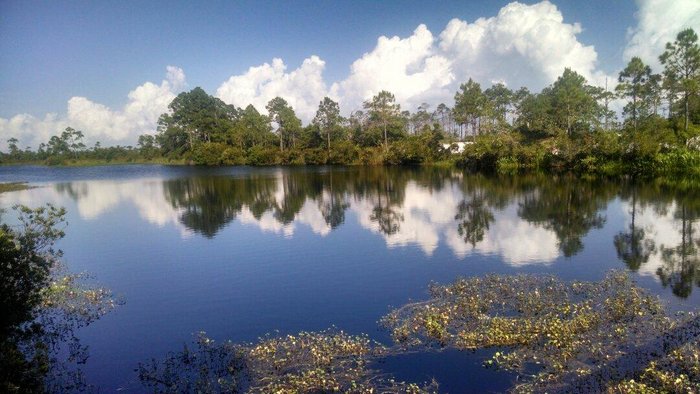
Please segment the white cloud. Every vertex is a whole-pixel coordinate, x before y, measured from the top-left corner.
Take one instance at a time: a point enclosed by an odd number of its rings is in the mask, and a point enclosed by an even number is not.
[[[527,86],[532,90],[537,90],[553,82],[568,66],[593,82],[600,82],[602,74],[596,70],[597,54],[593,46],[587,46],[578,41],[577,35],[583,30],[578,23],[572,24],[564,23],[562,14],[555,5],[546,0],[537,4],[529,5],[514,2],[503,7],[495,17],[478,19],[473,24],[454,18],[440,35],[440,49],[450,58],[459,82],[471,77],[480,82],[487,83],[493,80],[500,80],[513,87]]]
[[[29,145],[35,147],[42,142],[46,142],[52,135],[56,135],[69,126],[84,132],[86,143],[93,143],[99,141],[106,145],[117,144],[133,144],[139,134],[155,132],[158,117],[167,110],[168,105],[176,95],[186,84],[183,69],[168,65],[166,79],[158,85],[148,81],[129,92],[127,104],[120,110],[115,110],[84,97],[73,97],[68,100],[66,115],[48,114],[41,119],[28,114],[18,114],[9,119],[0,118],[0,135],[19,139],[21,146]]]
[[[450,93],[445,89],[454,79],[449,59],[438,54],[433,35],[422,23],[415,30],[411,36],[403,39],[396,36],[390,38],[382,36],[377,41],[376,47],[370,52],[366,53],[352,64],[349,77],[331,87],[331,96],[339,98],[347,112],[361,107],[363,101],[383,90],[387,90],[395,94],[397,101],[409,107],[415,107],[423,101],[431,102],[436,98]]]
[[[284,98],[294,109],[297,115],[305,122],[309,122],[314,116],[320,102],[327,93],[326,86],[322,76],[326,63],[317,56],[311,56],[303,61],[300,67],[290,72],[286,71],[287,67],[281,59],[277,58],[273,59],[272,64],[265,63],[259,66],[249,68],[246,73],[232,76],[217,88],[216,96],[227,103],[242,107],[252,104],[261,112],[266,113],[265,107],[270,100],[278,96]]]
[[[281,59],[250,68],[244,74],[232,76],[217,89],[217,96],[229,103],[242,107],[251,103],[262,111],[269,100],[277,96],[285,98],[295,109],[304,122],[312,120],[319,101],[326,95],[338,100],[345,115],[361,107],[363,102],[382,90],[390,90],[405,109],[413,110],[424,101],[436,106],[440,102],[451,103],[459,84],[471,77],[487,87],[495,80],[513,87],[526,86],[535,91],[554,82],[567,66],[580,73],[591,82],[603,86],[606,76],[596,68],[597,54],[593,46],[581,43],[576,36],[583,30],[579,24],[565,23],[559,8],[547,1],[531,5],[514,2],[502,8],[496,17],[478,19],[472,23],[454,18],[437,37],[423,24],[419,25],[409,37],[379,37],[375,47],[352,63],[346,79],[332,83],[327,90],[322,74],[326,62],[315,56],[306,59],[300,67],[290,72]]]
[[[382,90],[390,90],[405,109],[413,110],[424,101],[435,106],[441,102],[451,105],[458,85],[471,77],[487,88],[495,80],[514,88],[526,86],[535,91],[554,82],[567,66],[583,75],[593,84],[604,86],[606,75],[597,68],[597,53],[594,47],[578,41],[582,26],[577,23],[567,23],[558,7],[547,0],[533,4],[511,3],[501,8],[497,15],[470,21],[452,19],[438,35],[433,33],[422,23],[407,37],[379,37],[375,47],[352,63],[347,78],[327,84],[323,77],[326,62],[317,56],[309,56],[293,71],[280,59],[249,68],[246,72],[232,76],[218,87],[215,95],[228,103],[242,107],[251,104],[264,113],[268,101],[277,96],[285,98],[306,124],[313,118],[319,102],[326,94],[338,100],[344,114],[361,107],[363,101]],[[43,118],[21,113],[9,119],[0,118],[0,136],[20,138],[22,146],[38,144],[68,126],[83,130],[90,141],[99,139],[106,144],[134,144],[137,134],[154,131],[158,117],[179,90],[185,86],[185,73],[177,67],[168,67],[166,79],[160,85],[148,82],[129,92],[127,105],[120,109],[112,109],[81,96],[69,99],[66,115],[47,114]],[[637,55],[653,65],[658,64],[658,56],[666,42],[672,41],[681,28],[700,26],[700,3],[696,0],[639,0],[638,26],[630,31],[625,58]]]
[[[637,27],[629,31],[630,37],[624,53],[625,60],[629,60],[634,56],[638,56],[646,63],[651,65],[655,72],[661,72],[661,66],[658,58],[664,50],[666,43],[674,41],[678,33],[685,28],[700,28],[700,1],[696,0],[638,0],[639,11],[636,15],[638,22]]]

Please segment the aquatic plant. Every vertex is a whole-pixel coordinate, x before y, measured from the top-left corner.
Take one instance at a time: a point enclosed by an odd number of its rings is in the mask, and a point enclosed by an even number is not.
[[[438,386],[435,382],[425,385],[397,381],[371,367],[372,362],[386,354],[388,349],[362,335],[351,335],[335,329],[316,332],[301,332],[295,335],[277,336],[268,335],[251,344],[218,343],[206,337],[206,333],[198,333],[194,349],[187,347],[181,352],[172,353],[163,361],[153,360],[149,363],[139,365],[138,371],[141,382],[151,390],[158,392],[172,392],[281,393],[398,393],[415,394],[436,392]]]
[[[382,324],[389,329],[395,342],[404,349],[425,349],[451,347],[464,350],[491,348],[497,350],[485,366],[518,372],[525,381],[513,389],[520,392],[573,390],[599,392],[607,389],[620,391],[633,384],[632,380],[654,387],[668,387],[668,379],[680,379],[678,384],[700,389],[700,378],[691,360],[697,360],[698,349],[697,340],[700,335],[700,317],[690,314],[675,318],[666,315],[660,302],[631,281],[626,273],[612,272],[599,282],[564,282],[556,277],[527,275],[509,276],[490,275],[485,277],[460,279],[449,285],[431,285],[429,300],[406,305],[392,311],[382,319]]]

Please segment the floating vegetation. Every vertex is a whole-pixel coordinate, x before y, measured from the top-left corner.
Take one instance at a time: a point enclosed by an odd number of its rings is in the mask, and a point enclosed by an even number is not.
[[[290,393],[395,393],[417,394],[438,392],[435,382],[423,386],[411,383],[398,382],[371,367],[372,362],[386,354],[387,349],[364,336],[354,336],[334,329],[318,332],[302,332],[298,334],[277,337],[269,336],[260,339],[258,343],[240,345],[229,342],[217,344],[202,333],[198,335],[195,348],[191,351],[187,346],[182,352],[170,354],[165,361],[153,361],[149,364],[141,364],[138,369],[141,382],[152,391],[165,392]]]
[[[678,379],[696,390],[700,389],[697,368],[689,368],[697,358],[700,333],[700,317],[690,314],[674,320],[665,315],[659,301],[634,284],[625,273],[614,272],[599,282],[564,282],[552,276],[491,276],[461,279],[447,286],[431,285],[431,300],[406,305],[391,312],[382,319],[382,324],[389,329],[395,342],[404,349],[452,347],[465,350],[481,348],[497,348],[493,357],[485,362],[486,366],[518,372],[527,382],[514,387],[515,391],[568,391],[601,392],[608,388],[621,390],[632,381],[646,382],[655,387],[660,379]]]

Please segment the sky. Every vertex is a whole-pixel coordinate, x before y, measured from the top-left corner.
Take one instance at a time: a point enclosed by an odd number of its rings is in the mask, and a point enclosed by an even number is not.
[[[263,113],[266,102],[278,95],[286,99],[305,123],[310,121],[324,95],[339,101],[343,114],[361,108],[362,102],[382,90],[392,91],[404,109],[413,110],[424,101],[434,108],[442,101],[450,107],[459,84],[472,77],[486,87],[497,81],[516,89],[523,85],[535,92],[552,83],[568,66],[586,77],[592,85],[613,84],[619,71],[632,56],[639,56],[659,72],[658,56],[681,29],[691,26],[700,32],[700,0],[539,1],[509,2],[496,0],[428,2],[422,1],[209,1],[205,2],[65,1],[0,0],[0,150],[9,137],[19,138],[21,146],[36,146],[69,126],[84,131],[88,144],[99,140],[104,145],[134,145],[138,134],[154,133],[158,117],[177,94],[198,86],[228,103],[243,107],[251,103]]]

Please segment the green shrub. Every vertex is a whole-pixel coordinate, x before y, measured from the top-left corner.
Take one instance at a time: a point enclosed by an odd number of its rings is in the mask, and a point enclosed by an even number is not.
[[[206,165],[210,166],[223,164],[221,160],[223,152],[227,149],[227,145],[220,143],[210,143],[206,143],[198,144],[192,149],[191,158],[194,163],[200,165]]]
[[[304,156],[304,152],[300,149],[295,148],[293,149],[289,149],[279,152],[278,155],[280,164],[287,165],[305,165]]]
[[[520,167],[518,160],[514,157],[508,156],[506,157],[502,157],[497,160],[496,167],[497,172],[503,174],[513,174],[517,173]]]
[[[311,165],[321,165],[326,164],[328,157],[328,153],[326,149],[318,148],[308,148],[303,151],[303,157],[304,163]]]
[[[340,141],[342,142],[337,142],[331,145],[331,149],[328,158],[328,164],[353,164],[357,162],[359,157],[359,148],[354,144],[349,141]]]
[[[402,164],[419,164],[428,161],[432,157],[430,148],[421,138],[414,136],[410,136],[403,140],[396,141],[391,144],[388,151],[384,157],[384,163],[393,165]]]
[[[235,147],[229,147],[222,152],[221,159],[221,163],[225,165],[244,165],[246,158],[245,152],[241,148]]]
[[[274,165],[279,164],[278,155],[279,150],[277,148],[269,147],[258,146],[254,146],[248,149],[246,163],[250,165],[260,166],[269,165]]]

